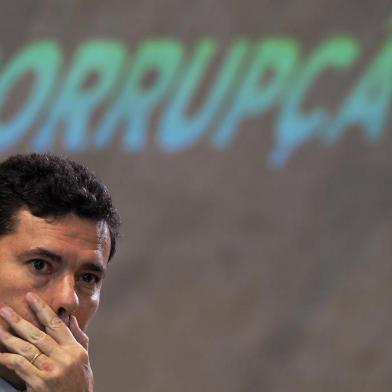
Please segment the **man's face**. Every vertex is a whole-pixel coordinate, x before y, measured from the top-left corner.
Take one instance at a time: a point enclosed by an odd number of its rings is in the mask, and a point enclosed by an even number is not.
[[[30,290],[38,295],[68,324],[70,315],[74,315],[77,319],[81,329],[85,330],[90,320],[98,308],[102,281],[107,266],[110,250],[110,237],[108,228],[106,223],[80,218],[72,214],[56,219],[46,219],[35,217],[26,209],[22,209],[16,214],[17,222],[16,230],[12,233],[0,237],[0,306],[9,305],[24,318],[36,325],[40,324],[26,302],[25,295]],[[4,320],[0,319],[0,325],[7,329],[8,327]]]

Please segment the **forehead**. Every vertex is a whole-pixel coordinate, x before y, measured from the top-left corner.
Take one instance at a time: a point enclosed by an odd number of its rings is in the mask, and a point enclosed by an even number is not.
[[[108,225],[103,221],[96,221],[79,217],[73,214],[69,214],[58,218],[42,218],[32,215],[28,209],[20,209],[15,217],[16,225],[14,232],[7,236],[9,240],[19,243],[19,246],[47,246],[59,248],[65,252],[95,252],[107,262],[110,250],[110,235]]]

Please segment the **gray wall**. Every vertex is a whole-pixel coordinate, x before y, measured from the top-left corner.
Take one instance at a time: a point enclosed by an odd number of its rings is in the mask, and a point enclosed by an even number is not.
[[[123,218],[122,238],[104,287],[101,309],[91,328],[91,353],[98,392],[117,390],[144,392],[373,391],[389,391],[392,380],[390,365],[392,358],[390,305],[392,265],[389,261],[392,244],[392,155],[389,112],[392,81],[392,50],[388,46],[390,2],[382,0],[371,1],[303,0],[287,1],[223,0],[191,2],[177,1],[76,0],[1,2],[0,23],[0,157],[40,148],[63,154],[89,165],[109,186]],[[244,39],[244,53],[226,92],[215,85],[234,43]],[[158,42],[151,68],[140,76],[140,98],[127,83],[147,42]],[[205,38],[217,44],[201,80],[190,72],[195,51]],[[193,121],[205,106],[214,115],[188,145],[174,146],[190,128],[179,117]],[[161,66],[171,59],[173,64],[164,69],[171,75],[143,125],[143,92],[153,91],[163,76]],[[118,121],[107,126],[111,136],[99,146],[96,138],[120,97],[124,105]],[[221,146],[214,142],[214,137],[237,109],[243,111],[232,127],[233,137]],[[95,39],[101,40],[85,73],[77,55]],[[194,97],[188,104],[178,92],[195,81]],[[281,41],[267,53],[259,48],[270,38]],[[119,47],[119,62],[100,49]],[[213,91],[222,93],[218,107],[207,100]],[[94,90],[105,74],[109,84],[100,93]],[[40,44],[45,40],[53,48],[39,56]],[[171,41],[180,56],[164,52]],[[70,93],[73,72],[81,78]],[[282,45],[283,41],[295,52],[291,58]],[[47,95],[39,98],[49,77]],[[280,66],[290,68],[288,74],[279,74]],[[184,103],[183,111],[175,112],[177,103]],[[31,47],[31,60],[22,60]]]

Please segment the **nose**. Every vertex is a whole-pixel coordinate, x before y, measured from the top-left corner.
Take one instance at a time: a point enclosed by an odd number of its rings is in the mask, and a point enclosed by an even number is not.
[[[67,274],[53,281],[50,287],[49,299],[48,303],[50,304],[52,308],[63,321],[68,325],[70,316],[75,312],[79,305],[79,298],[76,291],[75,284],[75,280],[73,276]]]

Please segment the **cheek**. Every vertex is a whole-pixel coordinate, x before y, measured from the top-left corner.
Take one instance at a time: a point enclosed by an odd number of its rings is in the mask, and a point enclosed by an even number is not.
[[[24,284],[18,284],[14,281],[6,285],[4,281],[0,280],[0,307],[5,305],[9,306],[16,312],[25,319],[29,321],[34,321],[34,317],[32,312],[26,300],[25,296],[29,291],[33,291],[34,287],[30,284],[22,285]],[[0,320],[2,320],[1,316]]]
[[[80,305],[75,316],[76,316],[80,328],[84,331],[86,330],[89,324],[96,312],[98,308],[99,304],[99,294],[95,299],[91,298],[87,301],[82,302]]]
[[[33,313],[30,309],[24,297],[25,293],[24,292],[16,295],[12,298],[6,298],[0,302],[0,306],[7,305],[11,307],[14,311],[24,319],[33,324],[37,326],[37,322]],[[11,330],[9,324],[0,316],[0,325],[6,329]]]
[[[27,307],[27,303],[25,299],[25,294],[33,288],[30,283],[20,279],[17,279],[3,275],[0,278],[0,306],[7,305],[11,306],[15,311],[20,312]],[[22,312],[25,313],[25,311]]]
[[[6,303],[10,305],[24,297],[27,292],[32,290],[37,287],[37,282],[36,282],[26,266],[13,263],[9,263],[0,259],[0,305]]]

